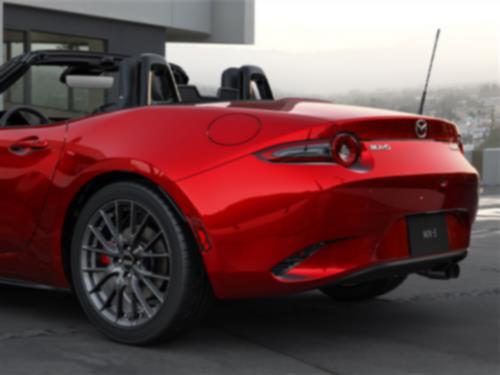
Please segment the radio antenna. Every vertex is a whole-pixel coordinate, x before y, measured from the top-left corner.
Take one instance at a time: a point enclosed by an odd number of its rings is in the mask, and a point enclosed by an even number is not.
[[[440,35],[441,30],[439,28],[436,33],[436,35],[433,49],[429,66],[425,83],[424,88],[422,95],[419,109],[418,114],[423,114],[427,94],[428,86],[430,79],[434,61],[438,43]]]

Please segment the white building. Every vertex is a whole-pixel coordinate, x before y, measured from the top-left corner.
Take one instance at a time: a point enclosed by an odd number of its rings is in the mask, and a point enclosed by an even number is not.
[[[0,63],[25,52],[50,49],[63,49],[104,52],[132,55],[149,52],[168,56],[168,42],[225,43],[248,44],[254,41],[254,0],[0,0],[0,37],[3,41],[3,47],[0,51]],[[52,77],[59,73],[56,69],[40,68],[33,71],[29,77],[18,83],[0,98],[0,108],[18,104],[25,104],[43,107],[47,110],[68,110],[79,105],[78,99],[64,87],[52,87],[57,80]]]
[[[4,42],[4,51],[0,51],[0,56],[5,53],[6,43],[24,42],[23,49],[28,50],[39,44],[47,44],[47,47],[62,45],[85,45],[89,48],[106,49],[110,52],[164,52],[164,41],[176,41],[206,43],[253,43],[254,35],[254,0],[88,0],[0,0],[0,37]]]

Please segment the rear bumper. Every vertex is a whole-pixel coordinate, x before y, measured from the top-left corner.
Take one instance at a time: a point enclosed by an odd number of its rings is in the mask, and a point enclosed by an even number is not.
[[[411,215],[395,216],[393,221],[381,222],[387,226],[379,231],[367,236],[355,236],[327,241],[300,251],[285,259],[274,267],[272,271],[273,276],[282,283],[298,283],[311,281],[324,282],[333,278],[341,279],[373,269],[386,268],[389,271],[405,263],[419,265],[420,261],[424,267],[427,259],[439,261],[440,257],[459,258],[462,251],[469,246],[470,226],[469,213],[461,208],[437,211],[446,217],[448,232],[448,248],[442,249],[439,253],[415,257],[411,255],[409,244],[408,224],[406,218]],[[365,229],[366,223],[361,222],[355,227],[360,230]],[[428,215],[432,215],[436,212],[427,212]],[[377,221],[375,216],[370,221]]]
[[[397,275],[404,275],[428,270],[438,266],[461,262],[467,255],[467,250],[453,252],[417,258],[412,258],[389,262],[383,262],[378,264],[353,273],[341,278],[335,280],[334,284],[353,283],[359,283]]]
[[[406,266],[414,265],[419,272],[430,261],[441,261],[445,258],[460,261],[469,245],[471,225],[474,220],[478,199],[477,174],[472,170],[417,175],[402,171],[398,175],[351,172],[340,177],[331,166],[294,166],[266,164],[252,156],[226,166],[181,182],[180,186],[196,208],[212,245],[210,250],[203,252],[203,259],[216,296],[223,299],[255,297],[299,292],[320,287],[364,273],[375,275],[383,269],[387,272],[403,272]],[[411,258],[409,251],[406,217],[410,215],[443,211],[447,214],[449,246],[443,253],[429,258]],[[286,277],[276,273],[276,267],[310,248],[314,249],[288,272]],[[221,194],[220,185],[232,187]]]

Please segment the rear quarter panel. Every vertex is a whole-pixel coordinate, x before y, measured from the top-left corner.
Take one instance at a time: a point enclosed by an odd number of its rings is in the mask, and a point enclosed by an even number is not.
[[[25,255],[27,260],[34,256],[40,260],[37,270],[26,275],[29,280],[62,287],[67,286],[62,264],[61,244],[62,230],[66,214],[75,196],[90,180],[107,173],[121,171],[141,175],[159,185],[176,203],[186,217],[201,217],[187,196],[179,189],[176,181],[208,171],[242,157],[271,144],[277,140],[285,142],[308,137],[310,124],[319,124],[325,121],[308,119],[306,126],[302,117],[270,113],[257,119],[271,126],[262,126],[257,135],[247,142],[232,146],[222,146],[211,141],[207,133],[211,124],[221,116],[246,114],[247,110],[211,107],[171,106],[140,108],[85,118],[68,124],[66,143],[47,198],[46,207],[41,218],[39,228],[33,239],[30,249]],[[282,120],[284,116],[289,118],[285,126]]]

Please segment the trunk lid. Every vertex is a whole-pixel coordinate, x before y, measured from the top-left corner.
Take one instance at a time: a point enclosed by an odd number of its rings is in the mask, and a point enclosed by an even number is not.
[[[429,139],[450,142],[457,142],[458,134],[455,124],[436,118],[401,112],[379,109],[335,104],[323,101],[315,101],[303,99],[282,99],[275,101],[244,101],[228,103],[228,108],[249,109],[264,111],[286,113],[291,115],[311,117],[331,121],[333,125],[325,129],[316,129],[312,138],[329,138],[340,132],[352,132],[362,140],[417,139]]]

